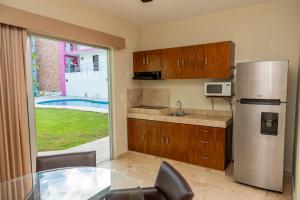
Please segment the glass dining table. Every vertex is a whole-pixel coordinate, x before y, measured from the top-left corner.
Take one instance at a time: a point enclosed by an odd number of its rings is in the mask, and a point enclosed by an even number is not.
[[[133,200],[139,200],[143,199],[139,189],[138,190],[139,181],[124,175],[116,171],[97,167],[75,167],[71,168],[63,168],[40,172],[31,174],[11,180],[6,182],[0,183],[0,199],[7,200],[87,200],[85,199],[94,200],[99,200],[103,199],[112,191],[113,191],[131,188],[138,188],[135,190],[130,190],[129,198]]]

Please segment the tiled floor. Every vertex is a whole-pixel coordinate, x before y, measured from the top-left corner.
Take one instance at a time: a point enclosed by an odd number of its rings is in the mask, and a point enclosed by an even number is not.
[[[248,186],[234,182],[232,175],[232,170],[228,169],[226,173],[219,171],[198,166],[152,156],[133,152],[128,152],[116,160],[104,162],[99,166],[116,170],[133,178],[137,181],[140,186],[153,186],[161,160],[166,160],[180,172],[187,180],[195,194],[194,200],[292,200],[291,176],[285,176],[284,186],[284,190],[283,194],[264,190]]]

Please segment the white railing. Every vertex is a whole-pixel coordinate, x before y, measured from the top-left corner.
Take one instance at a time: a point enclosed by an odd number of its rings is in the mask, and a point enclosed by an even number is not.
[[[97,63],[88,63],[78,64],[80,65],[76,64],[66,65],[65,68],[65,72],[68,73],[86,72],[93,72],[102,71],[101,68],[101,66],[99,62]],[[98,64],[98,70],[95,70],[94,64]]]
[[[36,98],[39,99],[41,97],[47,97],[47,99],[79,99],[84,99],[88,100],[101,101],[108,102],[108,98],[106,97],[101,97],[100,95],[96,95],[91,97],[83,96],[63,96],[62,97],[61,92],[47,91],[38,91],[37,94]]]

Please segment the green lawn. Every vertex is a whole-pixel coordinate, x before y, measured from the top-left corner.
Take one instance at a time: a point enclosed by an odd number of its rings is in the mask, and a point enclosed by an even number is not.
[[[57,109],[50,109],[36,108],[36,115],[37,137],[37,141],[38,151],[44,151],[61,150],[71,148],[94,140],[99,139],[108,135],[108,114],[99,113],[93,112],[88,112],[75,110]]]

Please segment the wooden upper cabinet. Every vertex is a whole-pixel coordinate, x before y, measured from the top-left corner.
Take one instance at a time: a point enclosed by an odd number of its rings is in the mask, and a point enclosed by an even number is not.
[[[195,78],[205,78],[206,65],[205,64],[205,45],[198,45],[196,46],[195,47]]]
[[[163,79],[180,79],[181,77],[181,48],[171,48],[167,49],[163,49],[162,52],[162,75]]]
[[[182,79],[186,79],[197,78],[196,74],[195,65],[195,47],[193,46],[189,46],[187,47],[182,47],[181,50],[181,77]]]
[[[234,45],[235,44],[230,41],[225,41],[227,42],[220,42],[216,43],[206,44],[204,48],[205,55],[204,62],[205,68],[204,72],[204,77],[207,78],[229,78],[233,75],[234,57]]]
[[[183,47],[164,49],[162,55],[162,64],[163,70],[162,75],[164,79],[185,79],[194,78],[195,76],[195,50],[194,46],[189,46],[187,47]]]
[[[162,57],[161,50],[149,50],[151,51],[146,51],[145,54],[146,70],[147,71],[161,71],[162,69]]]
[[[149,51],[134,52],[133,55],[133,71],[136,72],[144,72],[161,71],[162,69],[162,65],[161,60],[162,62],[161,54],[161,50],[151,50]]]
[[[235,55],[235,46],[233,42],[229,41],[221,42],[197,45],[193,46],[180,47],[158,50],[154,50],[138,52],[134,52],[133,56],[134,72],[141,72],[162,71],[162,79],[192,79],[196,78],[219,79],[224,79],[231,78],[233,74],[233,70]]]
[[[144,68],[146,68],[145,63],[145,52],[134,52],[133,55],[133,71],[136,72],[143,72],[147,69]]]

